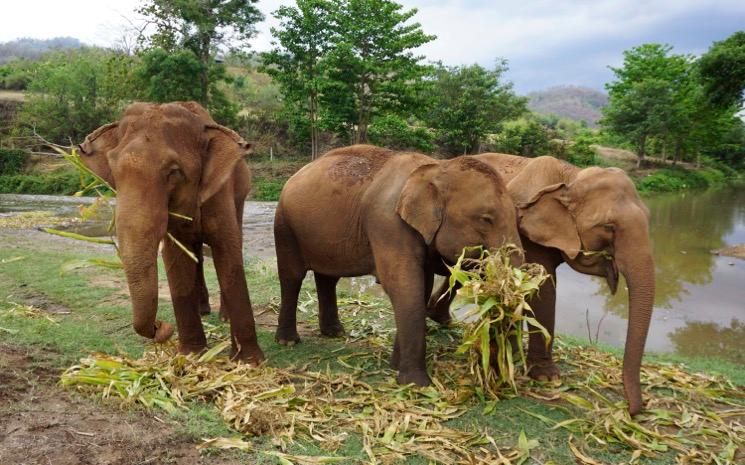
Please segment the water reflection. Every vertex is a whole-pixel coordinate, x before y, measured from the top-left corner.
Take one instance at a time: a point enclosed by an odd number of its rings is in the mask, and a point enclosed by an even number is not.
[[[644,200],[651,210],[650,231],[655,256],[657,288],[654,313],[647,347],[652,350],[707,355],[717,353],[734,361],[742,360],[735,356],[745,350],[745,337],[721,337],[714,342],[714,335],[744,334],[741,321],[745,321],[745,261],[713,255],[710,251],[745,241],[745,187],[714,191],[658,196]],[[595,326],[605,312],[610,314],[602,323],[599,340],[616,345],[623,345],[628,314],[628,297],[625,283],[621,281],[617,295],[611,295],[602,279],[583,276],[562,266],[559,271],[557,305],[559,331],[582,336],[587,336],[587,312],[594,335]],[[702,344],[708,338],[712,338],[712,343]]]

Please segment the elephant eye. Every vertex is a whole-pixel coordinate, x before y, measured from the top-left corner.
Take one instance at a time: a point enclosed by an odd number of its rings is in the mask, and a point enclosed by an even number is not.
[[[614,232],[615,230],[615,225],[608,223],[609,224],[604,224],[602,225],[606,232]]]
[[[485,223],[491,225],[495,224],[494,223],[494,219],[489,215],[481,215],[480,220]]]
[[[182,173],[180,168],[175,165],[169,168],[168,175],[169,180],[174,179]]]

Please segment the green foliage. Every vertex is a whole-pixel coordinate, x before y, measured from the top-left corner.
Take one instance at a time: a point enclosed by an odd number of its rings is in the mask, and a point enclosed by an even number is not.
[[[47,139],[58,143],[69,144],[70,140],[79,141],[102,124],[115,119],[131,97],[136,94],[136,80],[133,76],[135,59],[127,55],[95,48],[89,48],[66,52],[54,53],[38,64],[28,88],[28,99],[22,107],[19,119],[26,128],[33,128]]]
[[[161,103],[175,101],[199,100],[201,96],[201,89],[198,81],[194,79],[202,70],[203,66],[192,52],[188,50],[179,50],[171,52],[161,48],[155,48],[145,52],[141,55],[142,63],[136,72],[136,76],[142,83],[141,88],[143,99],[147,101]]]
[[[402,5],[390,0],[332,0],[332,21],[334,30],[331,38],[332,48],[328,56],[329,78],[331,82],[325,91],[327,102],[325,107],[329,120],[352,130],[355,142],[366,143],[368,126],[374,118],[388,113],[411,114],[418,110],[417,85],[430,68],[422,64],[423,57],[413,54],[415,49],[435,39],[435,36],[425,34],[418,23],[409,21],[417,14],[417,9],[404,10]]]
[[[592,147],[593,144],[597,143],[594,136],[588,132],[583,132],[576,136],[567,150],[567,160],[571,163],[577,166],[582,167],[594,166],[599,164],[600,160],[596,152]]]
[[[149,39],[151,47],[159,47],[172,52],[182,49],[188,49],[195,55],[201,64],[196,80],[200,91],[199,101],[207,107],[211,96],[211,83],[215,82],[211,75],[216,47],[228,39],[236,40],[244,45],[256,32],[255,25],[264,17],[255,5],[256,0],[147,0],[137,11],[154,23],[156,31]]]
[[[29,154],[25,150],[0,148],[0,175],[10,175],[18,173],[23,169],[28,159]]]
[[[55,171],[57,172],[38,174],[28,174],[0,175],[0,193],[13,193],[26,194],[49,195],[72,195],[80,189],[80,176],[76,173],[67,170]]]
[[[375,119],[369,129],[369,137],[371,142],[377,145],[397,150],[415,150],[426,153],[434,152],[435,146],[433,142],[434,138],[434,134],[429,130],[419,125],[411,125],[404,119],[394,114],[390,114]]]
[[[712,46],[699,60],[699,70],[708,97],[716,106],[725,107],[734,106],[738,107],[742,105],[745,89],[745,31],[738,31],[723,41],[715,42]]]
[[[723,172],[714,168],[707,168],[699,170],[688,170],[681,168],[663,169],[636,181],[637,189],[641,192],[671,192],[689,189],[701,189],[709,187],[713,187],[724,184],[727,178]]]
[[[511,83],[501,81],[507,69],[506,61],[500,60],[491,71],[478,65],[455,67],[439,66],[430,93],[429,111],[425,119],[431,127],[436,128],[438,140],[449,155],[457,155],[476,152],[487,134],[498,132],[504,121],[518,117],[526,111],[526,99],[518,96],[513,92]]]
[[[27,87],[31,77],[34,67],[34,63],[25,59],[23,60],[14,60],[4,65],[0,66],[0,89],[15,90],[25,90]]]
[[[284,186],[288,178],[254,178],[252,182],[252,192],[251,196],[253,200],[260,201],[277,201]]]
[[[531,157],[550,154],[551,150],[550,142],[551,136],[549,129],[534,118],[522,118],[522,119],[506,123],[502,131],[495,139],[495,147],[497,151],[524,156]]]

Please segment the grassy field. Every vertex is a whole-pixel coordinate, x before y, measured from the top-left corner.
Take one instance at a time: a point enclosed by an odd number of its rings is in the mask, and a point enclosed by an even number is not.
[[[0,375],[0,398],[14,401],[0,403],[0,422],[8,428],[0,439],[0,463],[38,456],[38,463],[48,454],[64,452],[72,457],[98,450],[99,463],[372,463],[371,454],[380,463],[460,463],[496,460],[501,453],[506,463],[675,463],[680,454],[693,454],[690,463],[709,463],[713,456],[722,464],[744,459],[742,421],[745,411],[743,392],[720,377],[688,375],[688,370],[723,374],[736,384],[745,385],[745,374],[738,366],[714,360],[685,360],[651,355],[643,377],[651,410],[638,423],[625,419],[621,397],[618,351],[604,347],[582,348],[582,341],[562,337],[559,347],[564,382],[560,387],[519,378],[520,396],[507,395],[497,403],[472,390],[464,357],[452,354],[460,336],[460,330],[429,325],[429,367],[441,388],[421,390],[394,386],[394,373],[387,368],[392,322],[388,301],[365,296],[340,294],[341,313],[348,333],[347,340],[320,338],[312,286],[305,284],[299,315],[302,344],[289,349],[272,342],[279,292],[274,264],[249,261],[247,275],[258,323],[260,343],[268,358],[266,382],[276,379],[279,386],[292,386],[292,394],[280,393],[263,402],[248,402],[249,408],[275,409],[281,419],[275,428],[255,430],[255,422],[225,421],[224,391],[216,390],[188,397],[173,410],[142,407],[148,391],[142,390],[122,401],[117,396],[101,401],[102,388],[83,384],[64,389],[57,383],[64,370],[96,352],[120,357],[126,367],[144,354],[158,361],[148,372],[163,376],[177,364],[183,378],[221,365],[229,374],[232,366],[221,356],[217,362],[176,361],[170,353],[149,346],[131,330],[125,279],[120,271],[89,268],[60,274],[60,264],[83,258],[110,258],[110,252],[98,246],[83,244],[29,230],[0,230],[0,365],[9,366]],[[197,445],[214,438],[227,438],[244,450],[195,449]],[[207,317],[213,346],[225,338],[225,327],[214,314]],[[173,321],[166,283],[161,285],[159,317]],[[38,429],[50,435],[47,447],[38,446]],[[208,285],[216,290],[214,271],[208,266]],[[412,426],[401,426],[407,415],[413,415]],[[303,420],[297,403],[313,420]],[[63,434],[72,434],[76,441],[61,441]],[[165,392],[173,395],[174,386],[168,380]],[[59,410],[80,413],[63,417]],[[95,422],[102,417],[109,419],[105,426]],[[686,362],[687,369],[669,363]]]

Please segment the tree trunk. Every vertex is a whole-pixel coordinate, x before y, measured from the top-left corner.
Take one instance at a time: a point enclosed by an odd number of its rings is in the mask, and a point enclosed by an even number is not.
[[[200,102],[203,106],[207,107],[209,99],[209,85],[210,51],[210,36],[206,33],[201,33],[201,46],[199,59],[202,65],[199,76],[200,86]]]
[[[309,100],[309,111],[311,131],[311,160],[315,160],[318,156],[318,141],[317,118],[317,113],[316,102],[317,98],[315,94],[311,93]]]
[[[680,156],[682,151],[682,140],[679,136],[676,140],[673,159],[673,166],[676,166],[679,160],[680,160]]]
[[[640,137],[637,150],[638,152],[637,168],[641,168],[643,164],[645,158],[646,140],[646,135],[644,135]]]

